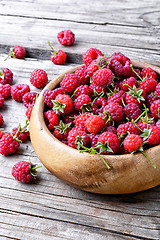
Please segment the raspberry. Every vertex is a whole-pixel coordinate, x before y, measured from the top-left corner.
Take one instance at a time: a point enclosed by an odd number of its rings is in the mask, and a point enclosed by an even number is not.
[[[0,114],[0,127],[2,127],[4,122],[4,120],[2,114]]]
[[[131,64],[131,60],[127,57],[121,53],[119,52],[120,53],[115,53],[111,56],[110,60],[109,65],[108,64],[110,70],[118,77],[130,77],[132,74],[132,70],[130,66]]]
[[[94,83],[91,83],[90,86],[91,91],[94,97],[95,96],[96,97],[102,95],[106,92],[104,88],[101,87]]]
[[[73,44],[75,40],[75,34],[70,30],[65,30],[60,32],[59,32],[57,36],[58,40],[62,45],[66,46],[73,45]]]
[[[1,129],[0,132],[0,140],[4,134],[4,133]]]
[[[89,86],[87,85],[80,85],[77,89],[76,87],[75,93],[75,97],[78,97],[80,95],[85,94],[89,96],[91,95],[91,90]]]
[[[125,91],[121,90],[119,92],[115,93],[114,93],[110,96],[108,98],[108,103],[113,103],[113,102],[118,104],[121,105],[122,105],[123,102],[125,102],[126,95]]]
[[[83,111],[90,111],[91,98],[87,95],[83,94],[79,96],[75,99],[74,104],[74,106],[76,110],[81,112],[81,111],[85,112]]]
[[[97,143],[98,139],[98,135],[96,135],[93,133],[89,134],[89,135],[91,146],[92,147],[94,147]]]
[[[103,132],[98,138],[98,143],[101,143],[106,146],[106,150],[102,152],[100,151],[102,154],[114,154],[118,153],[118,152],[120,148],[120,143],[118,138],[117,135],[113,134],[115,133],[109,132]]]
[[[99,86],[104,88],[105,87],[109,86],[111,83],[113,76],[113,74],[110,69],[103,68],[98,70],[93,74],[92,78],[93,82]]]
[[[155,101],[151,104],[150,108],[152,116],[156,119],[160,118],[160,99],[159,99]]]
[[[67,138],[68,134],[68,133],[71,129],[70,125],[72,124],[64,124],[62,120],[60,120],[59,125],[55,127],[54,131],[54,135],[57,139],[62,140]]]
[[[151,130],[151,132],[148,138],[147,139],[147,144],[150,145],[155,145],[160,144],[160,129],[156,126],[151,126],[150,125],[149,130]]]
[[[114,103],[111,103],[105,106],[103,110],[104,114],[105,112],[110,114],[113,121],[118,122],[122,120],[123,118],[123,110],[122,106],[118,104],[113,102]]]
[[[57,65],[61,65],[65,63],[67,58],[67,54],[62,50],[59,50],[59,51],[51,55],[51,57],[50,57],[52,62]]]
[[[142,112],[137,104],[133,103],[129,103],[131,104],[127,104],[124,108],[123,110],[124,112],[125,117],[129,119],[131,121],[132,119],[135,120],[142,114]]]
[[[82,66],[76,69],[75,74],[78,78],[80,84],[86,85],[84,84],[89,84],[90,80],[90,78],[87,74],[87,69],[85,65],[82,65]]]
[[[5,85],[0,84],[0,93],[3,97],[5,99],[9,98],[11,94],[11,86],[9,84],[5,84]]]
[[[89,75],[91,78],[93,74],[98,70],[99,70],[99,68],[97,64],[97,60],[93,60],[89,65],[87,68],[87,70],[86,70],[88,75]]]
[[[140,136],[135,134],[128,134],[123,143],[125,149],[130,153],[139,149],[139,148],[142,144],[143,142]]]
[[[4,99],[2,95],[0,93],[0,109],[2,107],[4,103]]]
[[[157,97],[153,92],[151,93],[150,94],[146,96],[146,101],[145,102],[146,106],[150,108],[151,104],[156,100],[157,100]]]
[[[126,95],[126,102],[127,104],[131,103],[135,103],[136,104],[140,107],[142,106],[146,98],[146,92],[142,89],[136,88],[134,85],[132,89],[130,89],[130,90]]]
[[[68,141],[68,145],[73,148],[78,148],[78,149],[80,148],[78,144],[80,142],[82,144],[84,145],[82,146],[87,146],[89,144],[90,140],[89,136],[86,133],[86,132],[78,128],[74,128],[70,131],[69,131],[67,139]]]
[[[64,90],[61,88],[57,88],[53,90],[52,91],[48,89],[46,89],[43,93],[44,102],[50,107],[52,108],[53,107],[53,103],[52,100],[55,100],[56,96],[60,94],[64,94]]]
[[[64,94],[60,94],[56,96],[55,100],[53,100],[53,110],[57,111],[56,112],[56,114],[68,114],[72,111],[73,107],[73,103],[71,97],[68,95]]]
[[[35,165],[30,162],[22,161],[20,161],[14,165],[12,169],[12,176],[17,180],[23,183],[28,183],[32,181],[36,176],[39,173],[35,170],[40,167]]]
[[[105,131],[107,132],[111,132],[117,135],[117,131],[115,127],[111,126],[108,126]]]
[[[129,91],[129,87],[124,85],[125,84],[126,84],[133,88],[134,84],[137,88],[137,82],[135,78],[133,77],[129,77],[131,78],[124,79],[123,81],[119,82],[119,87],[120,89],[126,91],[124,92]]]
[[[127,135],[127,133],[139,135],[140,134],[140,130],[131,122],[127,122],[123,124],[120,124],[117,129],[117,135],[120,137],[126,135]]]
[[[96,134],[97,133],[101,131],[102,131],[103,127],[104,129],[105,123],[104,118],[103,120],[100,116],[96,115],[93,115],[89,117],[85,122],[85,127],[87,128],[88,132]]]
[[[147,77],[148,78],[152,78],[157,79],[157,73],[153,70],[151,70],[153,69],[149,67],[147,68],[142,69],[141,74],[141,78],[143,78],[143,79]]]
[[[37,88],[43,88],[45,85],[46,87],[46,85],[48,81],[47,73],[43,70],[39,69],[35,70],[31,73],[30,81],[34,87],[35,86]]]
[[[64,122],[68,124],[69,123],[71,123],[72,127],[74,125],[74,121],[76,117],[78,114],[75,110],[71,110],[73,111],[69,114],[65,114],[64,117]]]
[[[85,112],[81,114],[76,116],[74,120],[74,124],[78,127],[81,126],[85,126],[85,122],[91,115],[91,113]]]
[[[53,111],[51,110],[46,111],[48,112],[44,112],[44,119],[47,126],[49,130],[51,130],[56,126],[59,124],[59,118],[57,114]]]
[[[13,73],[11,72],[12,71],[7,68],[3,68],[2,72],[1,70],[0,73],[0,84],[4,84],[3,85],[7,84],[11,84],[13,81]]]
[[[93,114],[98,115],[100,113],[102,113],[104,108],[107,104],[107,100],[104,98],[103,97],[96,99],[93,103],[92,110]]]
[[[28,120],[30,121],[31,115],[33,108],[34,107],[29,106],[26,111],[26,115]]]
[[[141,82],[140,83],[139,88],[143,89],[147,94],[148,94],[155,91],[157,85],[157,81],[153,78],[148,78],[146,79]]]
[[[67,74],[63,79],[60,84],[61,88],[63,89],[65,93],[70,94],[79,86],[79,81],[77,75],[73,74]]]
[[[19,147],[20,145],[20,143],[16,140],[15,139],[10,133],[5,133],[0,140],[0,153],[3,155],[10,155],[15,153]]]
[[[38,93],[34,92],[29,92],[25,93],[22,99],[24,105],[27,109],[30,105],[30,107],[34,106],[36,100],[39,95]]]
[[[160,129],[160,119],[156,122],[156,126]]]
[[[26,121],[26,125],[22,128],[20,124],[19,124],[18,128],[14,128],[12,131],[12,136],[16,136],[16,138],[22,142],[26,142],[28,139],[30,135],[30,133],[27,129],[28,123],[28,121]]]
[[[30,89],[28,85],[26,84],[17,84],[19,85],[14,85],[11,89],[11,95],[14,100],[18,102],[22,102],[22,99],[25,93],[30,92]]]
[[[88,67],[92,61],[96,59],[100,56],[103,56],[102,52],[99,50],[95,48],[91,48],[89,49],[84,53],[83,58],[83,63]]]
[[[158,98],[159,100],[160,98],[160,83],[158,83],[156,87],[156,95]]]
[[[24,47],[17,45],[15,46],[14,47],[9,55],[9,57],[10,55],[12,59],[13,58],[24,59],[26,55],[26,51]]]

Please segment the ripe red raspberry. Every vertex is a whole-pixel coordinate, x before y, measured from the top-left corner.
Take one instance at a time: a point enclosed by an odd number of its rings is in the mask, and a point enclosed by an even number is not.
[[[91,90],[89,86],[87,85],[80,85],[77,89],[76,87],[75,93],[75,97],[77,97],[83,94],[85,94],[89,96],[91,95]]]
[[[113,121],[118,122],[122,120],[123,118],[123,110],[122,106],[118,104],[113,102],[114,103],[110,103],[104,107],[103,111],[105,114],[105,112],[110,114]]]
[[[10,133],[5,133],[0,140],[0,153],[3,155],[10,155],[15,153],[19,147],[20,145],[20,143],[16,140],[15,139]]]
[[[120,105],[123,105],[121,104],[125,103],[126,94],[125,91],[121,90],[119,92],[115,93],[111,94],[113,95],[108,96],[108,103],[116,103]]]
[[[75,74],[78,78],[80,84],[86,85],[84,84],[89,84],[90,80],[90,78],[87,74],[87,69],[85,65],[82,65],[82,66],[76,69]]]
[[[132,74],[132,70],[130,66],[131,64],[131,60],[127,57],[121,53],[119,52],[120,53],[115,53],[111,56],[110,60],[109,65],[108,65],[111,71],[118,77],[131,77]]]
[[[19,85],[14,85],[11,89],[11,95],[14,100],[18,102],[22,102],[22,99],[25,93],[30,92],[30,87],[26,84],[17,84]]]
[[[157,100],[157,98],[156,94],[154,94],[153,92],[151,93],[150,94],[146,96],[146,101],[145,102],[146,106],[150,108],[151,104],[156,100]]]
[[[35,170],[41,166],[39,166],[35,165],[30,162],[22,161],[21,161],[17,163],[13,166],[12,170],[12,174],[15,179],[23,183],[28,183],[32,181],[36,176],[39,173]]]
[[[160,144],[160,129],[156,126],[151,126],[150,125],[149,130],[151,130],[151,134],[150,132],[148,139],[147,137],[147,144],[150,145],[155,145]]]
[[[26,55],[26,51],[24,47],[17,45],[15,46],[14,47],[9,55],[9,57],[10,55],[12,59],[13,58],[24,59]]]
[[[30,121],[31,115],[33,108],[34,107],[29,106],[26,111],[26,115],[28,120]]]
[[[90,140],[90,139],[86,132],[78,128],[74,128],[70,131],[69,131],[67,139],[68,141],[68,145],[73,148],[78,148],[78,149],[80,148],[78,144],[80,142],[83,146],[87,146],[89,144]]]
[[[159,100],[160,98],[160,83],[158,83],[156,87],[156,95],[158,98]]]
[[[91,147],[95,147],[96,143],[97,145],[98,138],[99,136],[93,133],[89,134],[89,135],[91,146]]]
[[[77,75],[73,74],[67,74],[63,79],[60,84],[61,88],[63,89],[65,93],[70,94],[80,85],[79,82]]]
[[[55,100],[56,96],[60,94],[64,94],[64,90],[61,88],[57,88],[53,90],[46,89],[43,93],[44,102],[50,107],[52,108],[53,107],[53,103],[52,100]]]
[[[0,84],[0,93],[3,97],[5,99],[9,98],[11,94],[11,86],[9,84],[5,84],[5,85]]]
[[[62,45],[66,46],[73,45],[73,44],[75,40],[75,34],[70,30],[65,30],[60,32],[59,32],[57,36],[58,40]]]
[[[97,115],[91,115],[85,122],[85,127],[87,128],[88,132],[96,134],[96,133],[101,132],[105,125],[105,123],[104,119]]]
[[[125,122],[127,123],[120,124],[117,129],[117,135],[120,137],[126,135],[127,135],[127,133],[139,135],[140,134],[140,130],[131,122]]]
[[[92,78],[93,82],[99,86],[104,88],[105,87],[109,86],[111,83],[113,76],[113,74],[110,69],[104,68],[98,70],[93,74]]]
[[[91,115],[91,113],[85,112],[81,114],[76,116],[74,120],[74,124],[78,127],[83,126],[85,126],[85,122]]]
[[[68,114],[72,111],[73,107],[73,102],[70,96],[66,94],[60,94],[56,96],[55,100],[53,100],[53,108],[51,109],[55,110],[56,114]]]
[[[141,78],[143,78],[143,79],[147,77],[148,78],[152,78],[157,79],[157,73],[151,68],[150,67],[142,69],[141,74]]]
[[[44,112],[44,119],[47,126],[49,130],[55,129],[53,128],[59,124],[59,118],[57,114],[53,111],[51,110],[46,111],[48,112]]]
[[[65,63],[67,58],[67,54],[62,50],[58,50],[60,51],[53,53],[55,54],[52,54],[50,58],[53,63],[57,65],[61,65]]]
[[[30,107],[34,106],[36,100],[39,95],[38,93],[34,92],[29,92],[25,93],[22,99],[24,105],[27,109],[30,105]]]
[[[130,153],[139,149],[139,148],[142,144],[143,142],[140,136],[135,134],[128,134],[123,143],[125,149]]]
[[[63,140],[67,138],[68,134],[68,133],[71,129],[70,125],[72,124],[68,123],[70,124],[64,124],[62,120],[60,120],[59,125],[55,127],[54,131],[53,133],[56,138],[60,140]]]
[[[64,122],[68,124],[68,123],[72,123],[71,124],[72,127],[74,125],[74,121],[76,117],[78,114],[79,113],[74,110],[72,110],[72,112],[68,114],[66,114],[62,117],[64,117]]]
[[[140,107],[144,104],[146,97],[146,92],[142,89],[136,88],[134,85],[132,89],[130,89],[130,90],[126,95],[126,102],[127,104],[131,103],[135,103],[136,104]]]
[[[106,146],[106,150],[102,152],[100,151],[102,154],[114,154],[118,153],[118,152],[120,148],[120,143],[118,138],[117,135],[113,134],[115,133],[109,132],[104,132],[98,137],[98,141],[96,142],[101,143]]]
[[[12,71],[7,68],[3,68],[2,72],[1,70],[0,73],[0,84],[4,84],[3,85],[7,84],[11,84],[13,81],[13,75]]]
[[[83,112],[86,111],[90,111],[91,98],[87,95],[85,94],[83,94],[79,96],[75,99],[74,104],[75,110],[82,112],[83,110]]]
[[[148,123],[142,120],[139,120],[136,124],[139,128],[143,130],[146,129],[150,126],[156,125],[155,124],[155,123],[154,119],[152,123]]]
[[[26,125],[22,128],[20,124],[19,125],[17,128],[13,128],[12,132],[12,136],[14,136],[19,140],[22,142],[26,142],[29,138],[30,137],[30,133],[27,129],[28,123],[28,121],[26,121]]]
[[[159,99],[155,101],[151,104],[150,108],[152,116],[156,119],[160,118],[160,99]]]
[[[97,59],[96,59],[92,61],[87,68],[87,70],[86,70],[88,75],[89,75],[91,78],[93,74],[98,70],[99,70],[99,66],[97,64]]]
[[[104,108],[107,104],[107,100],[105,98],[101,97],[97,99],[93,102],[92,110],[93,114],[98,115],[100,113],[102,113]]]
[[[4,99],[2,95],[0,93],[0,109],[2,107],[4,103]]]
[[[2,114],[0,114],[0,127],[2,127],[4,122],[4,120]]]
[[[92,95],[96,97],[101,95],[107,91],[103,88],[94,83],[91,83],[90,86],[90,90],[91,88]]]
[[[157,85],[157,81],[153,78],[147,78],[141,82],[140,83],[139,88],[143,89],[147,94],[148,94],[155,91]]]
[[[124,108],[123,110],[124,112],[125,117],[129,119],[131,121],[132,119],[135,120],[139,117],[140,114],[142,114],[142,112],[137,104],[133,103],[129,103],[131,104],[127,104]]]
[[[46,87],[46,85],[48,81],[47,73],[43,70],[39,69],[35,70],[31,73],[30,81],[34,87],[35,86],[37,88],[43,88],[45,85]]]
[[[160,119],[156,122],[156,126],[160,129]]]
[[[102,52],[99,50],[95,48],[91,48],[89,49],[84,53],[83,58],[83,63],[88,67],[92,61],[96,59],[100,56],[103,56]]]
[[[117,135],[117,129],[115,127],[111,126],[107,126],[105,131],[107,132],[111,132]]]
[[[0,140],[4,134],[3,130],[1,128],[0,133]]]
[[[134,84],[137,88],[137,80],[133,77],[129,77],[131,78],[124,79],[123,81],[119,82],[119,87],[120,89],[125,91],[125,92],[129,91],[129,87],[124,85],[125,84],[126,84],[133,88]]]

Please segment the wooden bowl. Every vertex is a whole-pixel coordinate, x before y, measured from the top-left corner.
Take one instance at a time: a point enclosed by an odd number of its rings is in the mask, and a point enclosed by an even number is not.
[[[104,163],[98,155],[91,155],[87,153],[81,153],[77,150],[70,147],[62,143],[51,134],[44,121],[43,114],[44,106],[43,95],[44,89],[54,89],[58,83],[62,80],[65,74],[73,73],[77,68],[72,68],[72,69],[62,74],[49,83],[43,90],[37,100],[32,113],[30,124],[30,132],[32,145],[39,159],[49,171],[59,178],[71,185],[85,191],[104,194],[124,194],[142,191],[156,186],[160,184],[160,145],[152,147],[152,148],[145,150],[145,154],[156,164],[157,168],[155,169],[148,159],[140,153],[120,155],[102,155],[111,168],[108,170]],[[134,67],[141,68],[150,67],[160,75],[160,68],[142,62],[132,61]]]

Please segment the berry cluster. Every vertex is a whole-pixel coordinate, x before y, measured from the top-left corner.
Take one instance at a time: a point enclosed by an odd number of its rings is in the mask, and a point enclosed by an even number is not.
[[[44,100],[46,107],[44,111],[44,117],[46,124],[56,138],[71,147],[83,151],[93,152],[97,154],[120,154],[133,153],[137,151],[143,152],[143,150],[155,145],[160,144],[160,86],[159,80],[156,72],[152,68],[136,69],[134,68],[130,59],[121,53],[114,53],[109,57],[105,57],[100,50],[91,47],[83,56],[83,65],[77,69],[75,73],[66,75],[55,90],[45,90],[43,94]]]

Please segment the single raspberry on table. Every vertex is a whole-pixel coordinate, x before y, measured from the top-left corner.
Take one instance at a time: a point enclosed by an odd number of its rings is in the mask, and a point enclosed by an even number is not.
[[[80,85],[77,75],[73,74],[67,74],[63,79],[60,84],[61,88],[63,89],[65,93],[70,94]]]
[[[156,87],[156,95],[158,98],[159,100],[160,98],[160,83],[158,83]]]
[[[129,91],[129,87],[127,86],[126,85],[126,84],[133,88],[134,84],[137,88],[137,81],[134,77],[131,77],[124,79],[120,82],[119,83],[119,87],[120,89],[125,91],[125,92]]]
[[[0,114],[0,127],[2,127],[4,122],[4,120],[2,114]]]
[[[57,88],[53,90],[46,89],[43,93],[44,102],[50,107],[52,108],[53,107],[53,103],[52,100],[55,100],[56,96],[60,94],[64,94],[64,90],[61,88]]]
[[[30,81],[34,87],[35,86],[37,88],[43,88],[45,85],[46,87],[46,85],[48,81],[47,73],[43,70],[41,69],[38,69],[34,70],[31,74]]]
[[[98,139],[97,144],[100,148],[100,153],[105,154],[114,154],[118,153],[118,152],[120,148],[120,143],[118,137],[114,133],[110,132],[103,132],[103,133],[99,135]]]
[[[83,126],[84,128],[86,120],[91,116],[91,113],[87,112],[85,112],[81,114],[76,116],[74,120],[74,124],[78,127]]]
[[[93,82],[99,86],[104,88],[105,87],[109,86],[111,83],[113,76],[113,74],[111,70],[106,68],[103,68],[98,70],[93,74],[92,78]]]
[[[75,93],[74,96],[77,97],[80,95],[85,94],[89,96],[91,96],[91,92],[92,94],[90,87],[87,85],[79,85],[81,86],[77,87],[74,93]]]
[[[82,112],[89,111],[91,110],[91,99],[88,95],[84,94],[83,94],[81,95],[80,95],[75,99],[74,104],[75,110]]]
[[[30,107],[28,106],[33,107],[34,105],[36,100],[39,95],[38,93],[34,92],[27,92],[27,94],[26,92],[22,98],[23,103],[26,108]]]
[[[122,137],[128,134],[128,133],[133,134],[139,135],[141,133],[139,129],[131,122],[125,122],[127,123],[120,124],[117,129],[117,135],[120,137]]]
[[[13,81],[13,75],[12,71],[7,68],[3,68],[2,72],[1,70],[0,73],[0,84],[4,84],[3,85],[7,84],[11,84]]]
[[[141,137],[138,135],[134,134],[131,134],[127,135],[123,143],[125,149],[130,153],[139,149],[143,142]]]
[[[44,112],[44,119],[47,126],[49,130],[53,130],[55,126],[57,126],[59,123],[59,118],[57,114],[52,110],[48,110],[47,112]]]
[[[0,93],[3,97],[5,99],[9,98],[11,95],[11,88],[10,84],[4,84],[6,85],[0,84]]]
[[[98,98],[93,102],[92,109],[93,114],[98,115],[98,114],[103,112],[104,107],[107,105],[107,100],[103,97],[99,97],[101,98]]]
[[[68,135],[68,133],[71,129],[70,125],[72,124],[70,123],[66,124],[62,122],[64,121],[60,120],[59,124],[57,127],[56,125],[53,133],[56,138],[60,140],[66,139]]]
[[[87,69],[85,65],[82,65],[82,66],[76,69],[75,74],[78,78],[80,86],[82,83],[83,85],[88,84],[89,84],[90,80],[90,77],[88,76]]]
[[[19,140],[15,137],[13,136],[9,133],[5,133],[0,140],[0,153],[3,155],[10,155],[15,153],[18,149],[20,145]]]
[[[11,49],[11,51],[8,56],[9,57],[10,56],[12,58],[24,59],[26,55],[26,51],[24,47],[17,45],[16,46],[15,45],[13,49]]]
[[[123,110],[122,106],[118,104],[113,102],[114,103],[110,103],[104,107],[103,111],[104,113],[108,113],[110,114],[113,121],[118,122],[122,120],[123,118]]]
[[[67,54],[62,50],[55,51],[51,45],[49,41],[48,42],[48,43],[52,50],[50,58],[53,63],[57,65],[61,65],[65,63],[67,58]]]
[[[13,166],[12,171],[12,173],[11,171],[13,177],[17,180],[23,183],[28,183],[32,181],[33,181],[33,179],[37,176],[38,172],[37,173],[36,169],[42,166],[38,166],[35,164],[30,163],[32,162],[20,161],[18,162]]]
[[[26,123],[24,127],[23,126],[22,128],[20,123],[19,126],[17,128],[13,128],[12,132],[12,136],[14,136],[19,140],[22,142],[26,142],[29,138],[30,137],[30,133],[27,129],[27,127],[29,124],[27,120]]]
[[[22,102],[22,99],[25,93],[30,92],[30,87],[26,84],[17,84],[19,85],[14,85],[11,89],[11,95],[14,100],[18,102]]]
[[[150,145],[155,145],[160,144],[160,128],[159,130],[158,126],[150,126],[149,128],[150,132],[148,137],[147,140],[147,144]]]
[[[29,106],[26,111],[26,115],[28,120],[30,121],[31,116],[33,108],[34,107]]]
[[[121,104],[125,103],[126,94],[124,90],[119,90],[121,91],[116,92],[111,95],[108,96],[108,103],[116,103],[120,105],[123,105]]]
[[[146,79],[141,82],[140,81],[139,88],[142,89],[148,94],[155,91],[157,85],[157,81],[153,78],[146,78]]]
[[[152,78],[157,79],[157,74],[152,68],[148,67],[149,68],[143,68],[140,75],[142,79],[143,79],[147,77],[148,78]]]
[[[59,32],[57,36],[58,40],[62,45],[66,46],[73,45],[73,44],[75,40],[75,34],[70,30],[64,30],[60,32]]]
[[[156,119],[160,118],[160,99],[156,100],[151,104],[150,109],[152,116]]]
[[[91,115],[85,122],[85,126],[88,131],[88,132],[96,134],[96,133],[101,132],[105,125],[105,123],[104,119],[97,115]]]
[[[0,109],[2,107],[4,103],[4,99],[2,95],[0,93]]]
[[[125,118],[127,118],[131,121],[132,119],[135,120],[142,114],[142,112],[137,104],[133,103],[129,103],[131,104],[127,104],[124,108],[123,110],[124,112]]]
[[[96,59],[100,56],[103,56],[102,52],[98,49],[94,48],[91,48],[89,49],[84,53],[83,58],[83,63],[88,67],[92,61]]]
[[[57,114],[68,114],[72,111],[73,107],[73,102],[70,96],[66,94],[60,94],[56,96],[55,100],[52,100],[53,104],[53,108],[52,108],[56,113]]]

